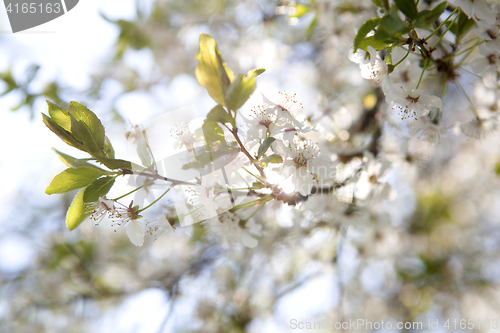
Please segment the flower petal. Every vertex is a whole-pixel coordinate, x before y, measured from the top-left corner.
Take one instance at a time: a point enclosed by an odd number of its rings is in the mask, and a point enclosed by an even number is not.
[[[143,226],[142,223],[137,220],[132,220],[127,224],[126,229],[126,233],[131,242],[136,246],[142,246],[144,242],[145,231]]]
[[[432,95],[423,95],[419,97],[419,102],[429,107],[435,107],[441,109],[442,107],[442,101],[439,97]]]

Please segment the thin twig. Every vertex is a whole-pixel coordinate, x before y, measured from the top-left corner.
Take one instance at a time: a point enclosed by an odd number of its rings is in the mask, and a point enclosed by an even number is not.
[[[122,169],[122,171],[123,175],[130,174],[139,175],[137,176],[142,176],[159,180],[167,181],[172,183],[172,185],[194,185],[196,184],[184,181],[177,180],[170,178],[165,177],[158,174],[152,173],[143,172],[128,170],[130,169]]]

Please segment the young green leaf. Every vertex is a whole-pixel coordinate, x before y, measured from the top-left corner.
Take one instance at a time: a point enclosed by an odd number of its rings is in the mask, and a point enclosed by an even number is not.
[[[452,26],[450,29],[456,36],[457,41],[458,40],[463,36],[475,25],[475,20],[471,19],[465,14],[461,11],[460,12],[458,19]],[[449,24],[450,23],[445,24],[448,26]]]
[[[397,6],[406,16],[412,20],[416,19],[418,14],[417,8],[416,4],[414,0],[395,0],[395,2]]]
[[[48,101],[46,101],[50,118],[53,120],[60,126],[67,131],[71,131],[71,118],[68,112],[61,109],[59,106]]]
[[[225,93],[234,77],[232,72],[224,62],[216,43],[212,37],[202,33],[199,40],[200,53],[196,54],[196,58],[199,62],[195,71],[196,77],[199,83],[206,88],[210,96],[220,105],[224,105],[225,100],[224,99]]]
[[[445,10],[447,6],[447,2],[442,2],[444,3],[441,3],[435,7],[430,11],[428,10],[424,10],[418,13],[418,16],[416,21],[415,24],[416,27],[427,29],[440,17]]]
[[[114,184],[116,177],[112,176],[104,177],[98,179],[93,182],[87,187],[86,187],[83,199],[84,202],[97,202],[100,196],[106,195]]]
[[[72,133],[66,130],[55,122],[54,120],[42,113],[42,119],[45,125],[55,134],[62,140],[67,144],[77,149],[85,151],[84,146],[83,148],[83,143],[75,138]]]
[[[82,104],[75,102],[70,102],[68,109],[68,112],[71,117],[71,132],[79,141],[83,142],[85,149],[86,147],[87,152],[96,157],[100,156],[104,156],[104,151],[105,131],[103,125],[94,113],[88,109]]]
[[[432,9],[429,15],[427,15],[427,20],[429,20],[433,22],[439,18],[446,9],[447,5],[447,3],[445,2],[443,2],[441,3]]]
[[[266,187],[262,184],[263,183],[258,182],[253,182],[252,184],[252,188],[257,189],[261,189]]]
[[[137,171],[143,171],[145,168],[138,165],[134,163],[124,160],[120,159],[116,159],[103,157],[100,157],[96,160],[100,163],[113,170],[120,169],[132,170]]]
[[[91,168],[95,168],[104,172],[106,172],[106,171],[92,164],[91,164],[87,162],[91,159],[78,159],[71,156],[63,153],[53,148],[53,149],[59,156],[62,161],[69,167],[76,168],[87,167]]]
[[[66,217],[66,225],[69,231],[71,231],[78,227],[90,214],[85,213],[86,209],[83,199],[85,188],[82,188],[76,195],[73,200],[67,212]]]
[[[202,126],[203,131],[207,147],[212,150],[216,150],[219,148],[227,146],[227,144],[224,136],[224,132],[222,128],[215,121],[211,120],[205,120]]]
[[[385,41],[392,40],[396,38],[409,31],[409,28],[405,24],[405,23],[400,20],[396,8],[392,7],[389,14],[385,15],[380,21],[380,23],[376,31],[374,36],[375,40],[380,41]]]
[[[63,193],[87,186],[88,185],[98,178],[108,173],[103,170],[92,168],[87,167],[77,168],[78,169],[69,168],[54,177],[50,184],[47,188],[45,192],[46,194]]]
[[[259,158],[265,155],[266,152],[270,146],[275,140],[275,138],[271,137],[267,138],[266,138],[260,146],[258,150],[258,156]]]
[[[261,164],[265,167],[270,163],[281,163],[283,162],[283,158],[280,155],[276,154],[272,154],[274,155],[267,156],[262,159]]]
[[[376,27],[377,27],[380,21],[380,18],[374,18],[365,22],[360,28],[354,40],[354,52],[356,52],[359,47],[359,46],[367,34],[371,31]]]
[[[232,117],[229,115],[221,105],[217,105],[208,113],[207,118],[209,120],[222,123],[232,123],[233,121]]]
[[[360,44],[359,47],[365,51],[367,51],[367,46],[371,46],[376,50],[382,50],[387,48],[387,47],[391,44],[384,41],[380,41],[376,40],[374,36],[368,36],[370,37],[365,37]]]
[[[230,85],[225,96],[226,104],[228,108],[235,111],[242,107],[254,91],[256,86],[255,78],[266,70],[263,69],[250,70],[246,75],[240,74],[237,77]]]

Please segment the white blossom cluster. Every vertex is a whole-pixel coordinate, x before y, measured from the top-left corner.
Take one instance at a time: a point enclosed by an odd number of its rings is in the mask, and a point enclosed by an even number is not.
[[[498,128],[499,117],[498,112],[500,105],[498,98],[500,61],[500,44],[498,38],[500,31],[500,5],[494,1],[450,0],[451,5],[461,9],[467,16],[475,21],[476,25],[462,40],[459,51],[453,54],[453,65],[451,69],[446,55],[454,51],[453,39],[447,33],[441,40],[436,36],[431,37],[427,47],[438,64],[424,68],[424,57],[417,46],[412,49],[397,47],[392,52],[390,62],[386,52],[376,51],[372,46],[368,46],[366,51],[359,49],[354,53],[352,48],[348,55],[350,60],[358,64],[363,78],[373,81],[382,88],[387,106],[387,118],[391,118],[392,114],[396,114],[409,125],[411,135],[423,136],[431,142],[438,143],[449,132],[458,135],[460,131],[470,138],[482,139],[490,137],[491,133]],[[428,31],[416,29],[420,36],[430,35]],[[458,103],[455,90],[459,91],[460,95]],[[444,11],[443,16],[447,16],[452,12]],[[430,49],[436,41],[436,49]],[[446,103],[448,98],[455,101]],[[451,16],[450,21],[457,16]]]
[[[255,107],[245,114],[229,111],[219,106],[230,120],[217,120],[217,137],[224,136],[224,141],[206,141],[203,121],[179,122],[169,132],[175,151],[184,156],[185,165],[199,173],[194,180],[177,183],[169,182],[175,193],[170,204],[163,207],[184,226],[201,223],[206,234],[218,238],[225,248],[231,243],[240,243],[247,247],[254,247],[265,230],[254,216],[267,204],[273,209],[285,204],[312,212],[309,221],[319,220],[337,223],[367,223],[374,217],[367,206],[380,201],[394,199],[397,191],[387,182],[392,161],[378,155],[376,142],[372,142],[373,131],[360,135],[343,125],[342,116],[324,117],[318,122],[303,107],[295,95],[279,92],[279,102],[274,102],[263,96],[263,104]],[[429,31],[417,29],[409,34],[408,40],[390,50],[378,51],[372,46],[347,53],[348,59],[359,65],[362,78],[373,81],[383,94],[382,115],[374,114],[378,122],[382,116],[385,122],[408,137],[418,137],[438,145],[449,133],[482,139],[488,137],[498,126],[500,104],[498,98],[500,53],[498,4],[465,0],[449,1],[457,10],[443,13],[451,23],[459,8],[478,25],[464,37],[458,52],[446,32],[443,36],[415,37],[429,35]],[[174,230],[163,211],[159,219],[146,223],[132,206],[115,208],[115,202],[101,198],[99,203],[92,205],[92,217],[97,221],[107,214],[113,221],[113,226],[126,226],[127,234],[135,245],[142,246],[146,232],[158,238],[163,232]],[[154,176],[159,174],[145,132],[137,126],[129,133],[142,163]],[[135,180],[141,189],[136,195],[136,201],[156,202],[150,187],[153,182],[148,177]],[[457,90],[461,95],[462,101],[456,102]],[[452,51],[453,62],[445,56]]]
[[[386,174],[390,163],[367,153],[362,159],[357,158],[348,163],[344,163],[321,154],[319,146],[313,139],[324,135],[315,128],[310,126],[303,116],[303,108],[294,95],[280,92],[280,101],[276,103],[263,96],[263,104],[252,109],[246,117],[242,117],[242,123],[239,127],[238,135],[243,146],[240,152],[229,157],[215,158],[213,162],[198,170],[200,174],[197,184],[179,186],[173,206],[182,227],[201,222],[206,234],[218,238],[223,247],[227,247],[231,243],[240,243],[247,247],[255,247],[258,243],[257,238],[262,235],[263,226],[252,217],[269,201],[276,201],[293,206],[309,201],[313,202],[323,194],[331,204],[341,207],[353,205],[366,205],[375,197],[391,199],[395,196],[395,192],[388,183],[382,179]],[[174,146],[180,149],[184,146],[188,151],[187,163],[201,153],[201,146],[195,147],[195,143],[204,142],[203,131],[186,124],[179,124],[171,134],[171,138],[175,140]],[[259,149],[270,138],[274,139],[263,156],[259,156]],[[226,126],[224,135],[229,143],[234,135]],[[247,152],[251,159],[243,152]]]
[[[136,207],[132,207],[132,203],[127,207],[114,200],[107,199],[101,196],[97,202],[88,204],[87,209],[91,219],[94,220],[96,226],[99,226],[100,222],[106,217],[110,218],[112,222],[111,226],[114,227],[116,232],[117,228],[125,227],[127,236],[134,245],[141,246],[144,244],[144,238],[146,233],[148,233],[156,238],[160,237],[163,233],[174,231],[171,225],[167,220],[166,216],[162,216],[155,220],[146,222],[142,218],[142,216],[138,214]]]

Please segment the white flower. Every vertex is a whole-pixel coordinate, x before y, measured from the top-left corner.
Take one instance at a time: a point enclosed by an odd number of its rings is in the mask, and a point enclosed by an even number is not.
[[[140,157],[141,162],[144,166],[149,167],[154,164],[154,160],[150,150],[148,142],[146,136],[146,130],[142,130],[138,125],[135,125],[131,131],[127,131],[125,135],[128,141],[129,139],[132,144],[136,145],[136,149],[139,159]]]
[[[486,40],[485,44],[480,44],[486,46],[491,49],[495,49],[500,51],[500,25],[497,21],[493,24],[486,24],[480,21],[478,23],[478,27],[473,30],[477,36]]]
[[[476,81],[474,85],[474,98],[477,115],[482,119],[487,119],[494,116],[498,114],[499,101],[498,90],[499,81],[498,72],[495,70],[489,70],[482,75],[482,81]]]
[[[373,80],[377,83],[381,81],[386,75],[388,70],[386,64],[380,57],[377,51],[373,47],[369,46],[366,51],[359,49],[354,53],[352,48],[349,52],[348,57],[352,62],[358,63],[361,71],[361,76],[366,79]]]
[[[480,119],[474,119],[467,123],[461,125],[460,127],[463,133],[468,137],[482,140],[483,139],[488,139],[493,131],[497,128],[498,125],[496,120],[492,118],[484,120]]]
[[[91,218],[95,221],[95,226],[98,226],[99,224],[106,215],[111,215],[115,213],[114,201],[112,200],[106,199],[100,195],[98,202],[94,202],[87,205],[87,211],[91,214]]]
[[[465,13],[471,18],[475,20],[484,20],[489,24],[493,24],[496,19],[496,13],[488,5],[485,0],[448,0],[451,2],[460,7],[464,13]]]
[[[185,146],[188,151],[192,151],[194,143],[198,142],[199,140],[189,129],[186,123],[181,121],[179,124],[175,125],[175,127],[170,130],[170,136],[178,142],[178,147],[174,147],[179,148]]]
[[[479,53],[484,56],[473,60],[470,64],[472,68],[476,73],[481,74],[488,72],[495,71],[500,71],[500,50],[498,50],[488,46],[487,44],[480,44],[479,47]]]
[[[273,132],[276,126],[277,116],[272,108],[266,108],[262,106],[258,106],[251,111],[250,119],[243,118],[247,125],[249,126],[247,130],[247,139],[261,139],[266,138],[267,134]]]
[[[141,139],[143,138],[143,132],[140,127],[139,125],[134,125],[131,130],[132,131],[127,131],[125,134],[126,139],[131,141],[131,142],[135,144],[136,143]]]
[[[300,128],[303,126],[295,117],[296,112],[303,109],[302,103],[298,103],[295,98],[297,94],[289,95],[285,92],[280,91],[279,94],[281,95],[279,103],[274,103],[269,100],[263,95],[264,102],[268,105],[266,107],[274,110],[276,115],[278,119],[277,124],[283,126],[287,122],[293,124],[293,127]]]
[[[253,248],[257,246],[258,240],[252,237],[250,231],[256,232],[260,232],[260,228],[256,226],[254,221],[245,223],[249,224],[250,230],[240,225],[241,219],[231,212],[225,212],[217,218],[213,218],[205,222],[205,228],[208,232],[221,238],[222,242],[222,247],[227,249],[230,243],[240,243],[249,248]]]
[[[283,162],[283,172],[285,177],[291,176],[294,187],[301,195],[306,196],[310,194],[313,186],[317,185],[320,179],[324,179],[328,176],[328,172],[320,172],[328,169],[335,170],[328,167],[328,162],[317,158],[319,154],[319,150],[316,144],[309,140],[304,141],[297,141],[289,143],[289,147],[285,151],[287,159]],[[330,172],[331,179],[335,175],[334,172]]]
[[[217,216],[217,209],[219,208],[217,203],[215,200],[215,190],[213,181],[213,177],[211,175],[207,175],[203,177],[201,185],[191,185],[186,187],[187,203],[195,207],[195,214],[199,220],[205,220]]]
[[[385,199],[391,200],[395,197],[396,193],[388,183],[380,182],[379,179],[385,175],[389,169],[391,163],[386,160],[381,160],[377,159],[370,153],[366,153],[364,159],[364,164],[363,169],[359,172],[354,193],[354,197],[359,200],[365,201],[377,194],[381,195]]]
[[[132,207],[132,201],[129,207],[124,206],[116,208],[114,213],[109,216],[112,218],[113,222],[111,226],[114,227],[116,226],[121,227],[125,225],[131,221],[136,219],[140,217],[140,215],[138,215],[138,211],[139,207],[138,206]]]
[[[393,110],[397,110],[399,115],[404,119],[412,117],[418,119],[417,117],[425,115],[430,108],[442,108],[442,102],[439,97],[425,94],[421,89],[408,89],[405,84],[396,83],[391,88],[391,93],[386,96],[391,104]]]
[[[436,124],[430,121],[426,120],[419,120],[413,124],[410,130],[410,133],[418,137],[421,137],[427,141],[432,143],[437,144],[441,143],[441,138],[447,134],[448,127],[443,124]]]
[[[175,231],[175,230],[170,223],[167,218],[167,215],[162,215],[161,217],[156,220],[146,222],[147,233],[148,233],[152,236],[154,236],[155,240],[162,236],[165,233],[170,233]]]
[[[144,226],[142,222],[138,220],[132,220],[127,223],[126,228],[126,233],[130,241],[136,246],[142,246],[144,242],[145,231],[144,230]]]
[[[144,242],[144,235],[145,235],[143,223],[139,220],[142,216],[139,213],[139,206],[133,206],[133,200],[128,207],[125,206],[116,208],[114,212],[110,217],[112,218],[113,222],[111,226],[114,227],[118,226],[120,228],[125,226],[127,235],[132,243],[136,246],[142,246]],[[113,230],[116,232],[117,229]]]

